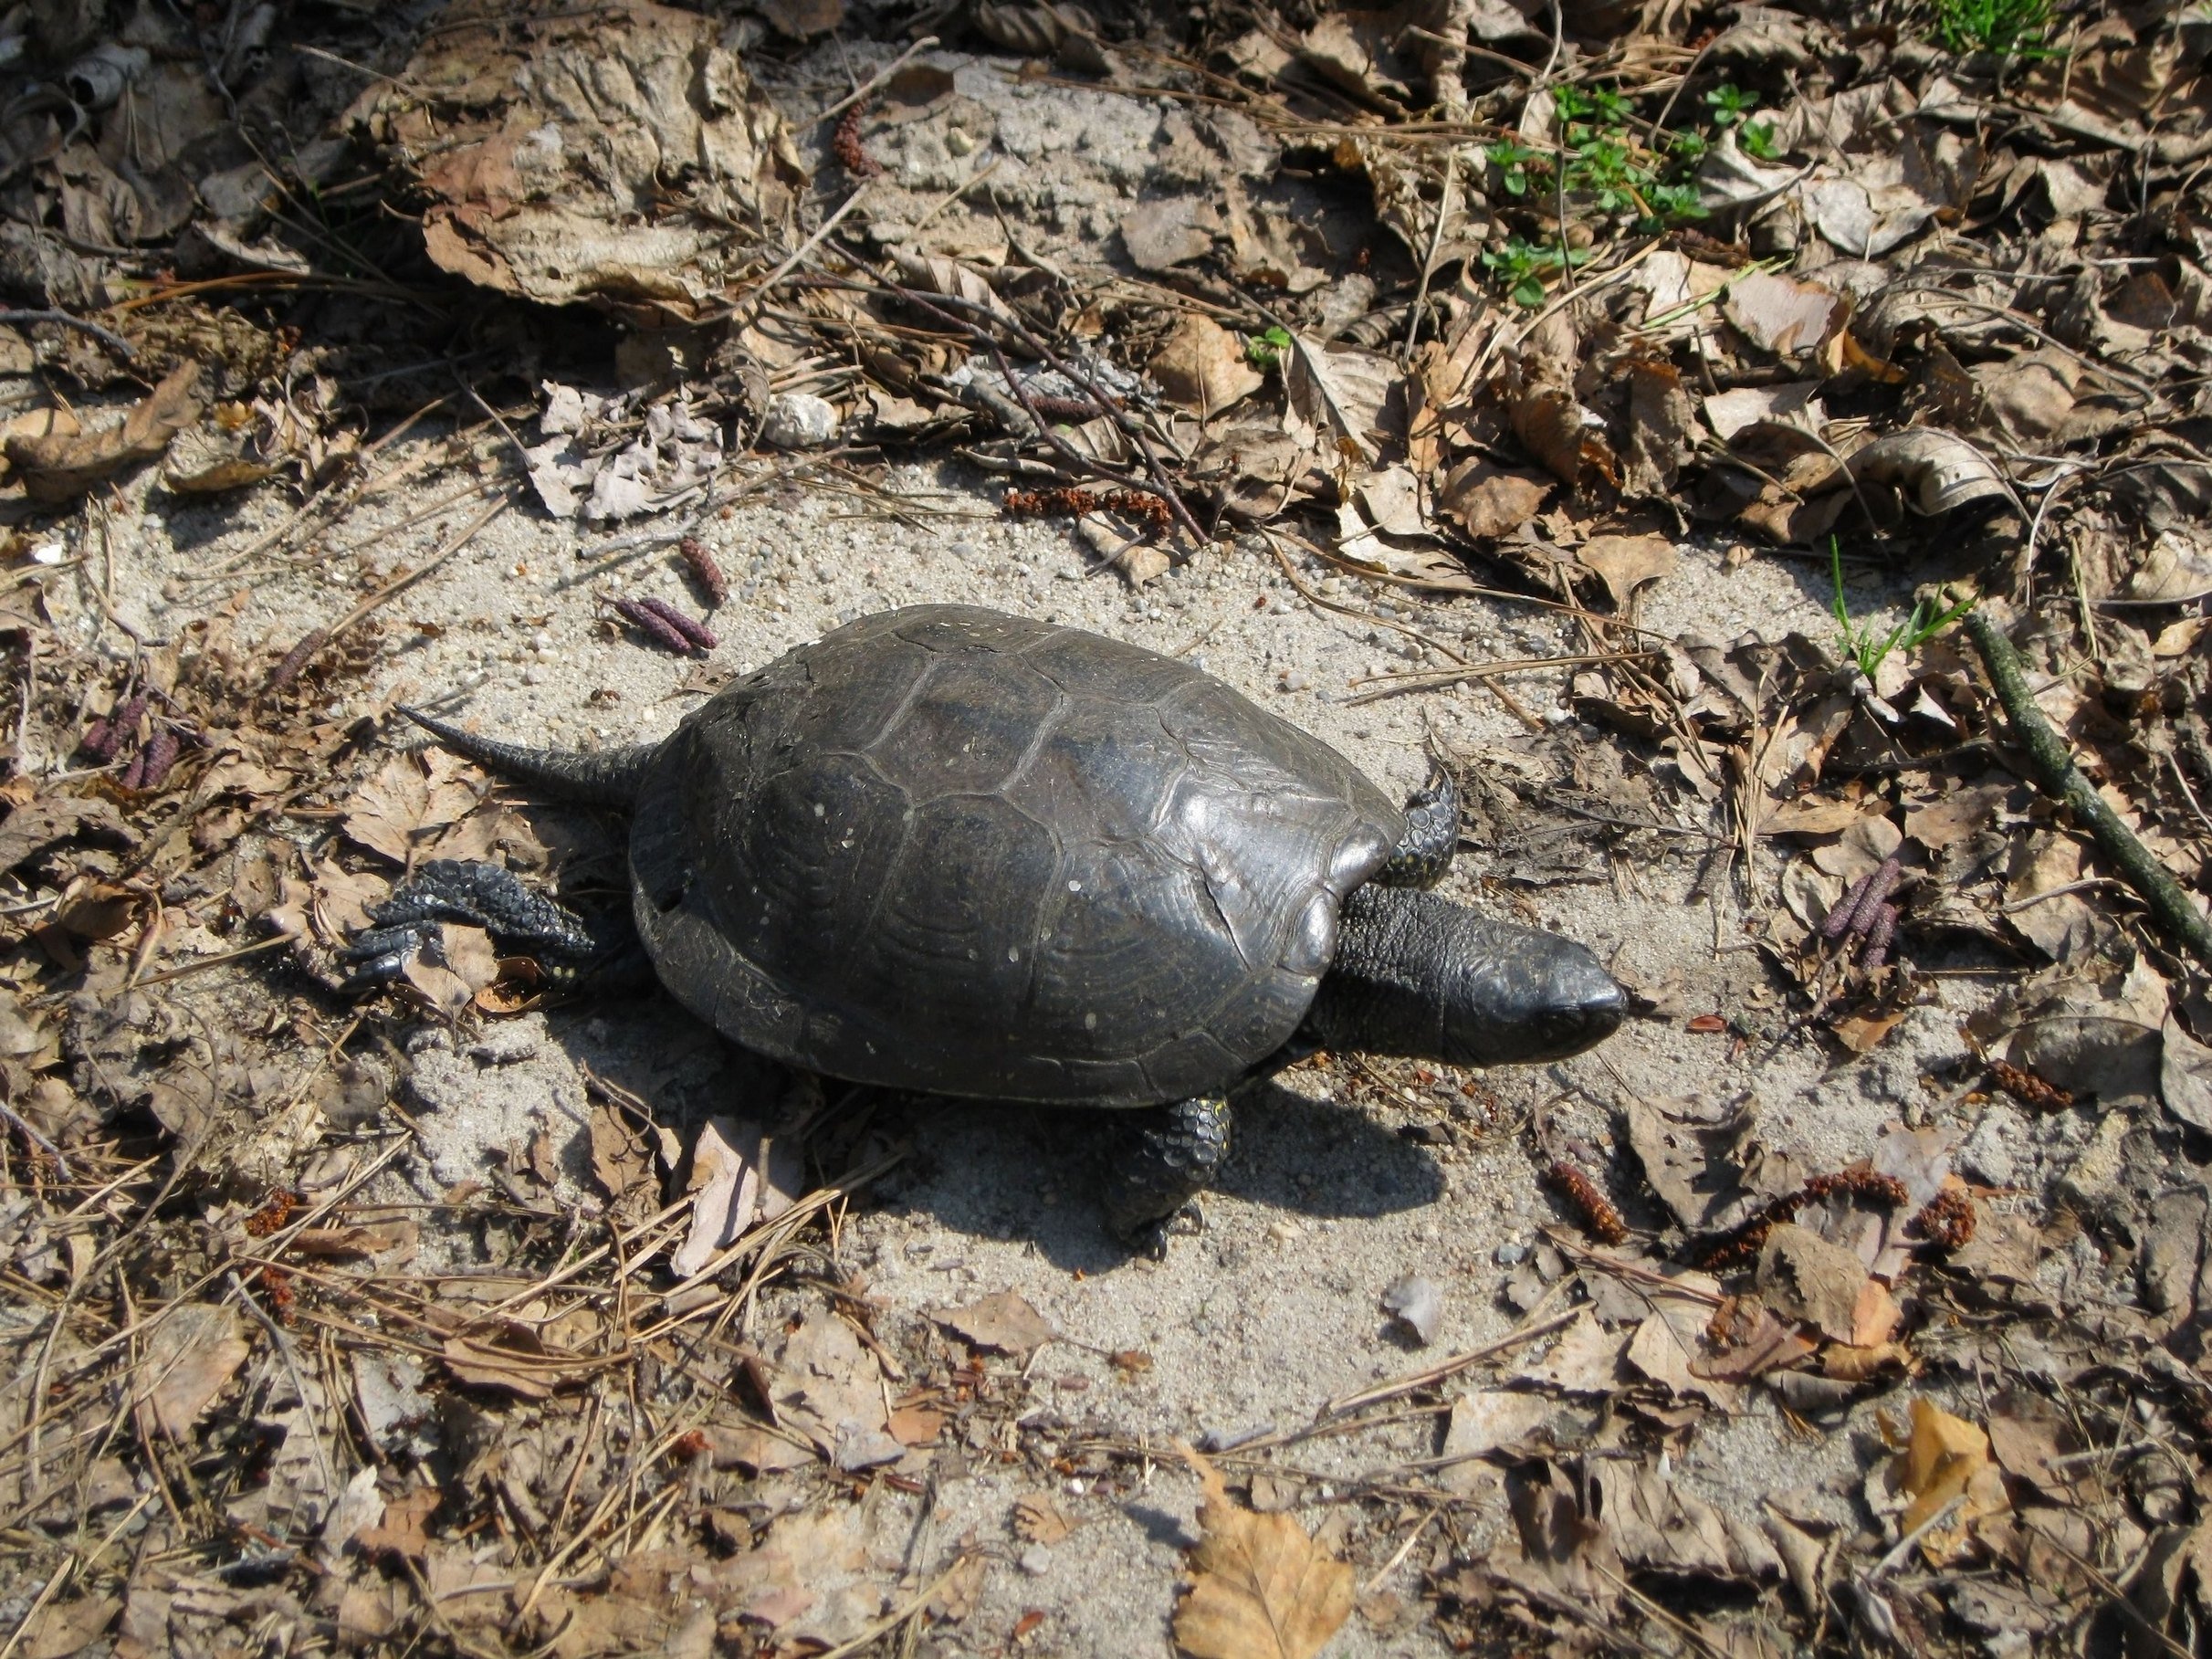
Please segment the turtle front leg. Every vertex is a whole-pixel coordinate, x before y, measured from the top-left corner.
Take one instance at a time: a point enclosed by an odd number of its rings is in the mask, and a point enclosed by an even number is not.
[[[624,918],[617,925],[595,924],[526,887],[504,866],[438,859],[421,866],[414,877],[371,911],[371,926],[354,936],[337,954],[352,967],[344,983],[349,990],[365,990],[393,982],[436,935],[441,922],[484,928],[504,955],[527,955],[537,961],[555,983],[573,983],[593,976],[636,944]]]
[[[1448,770],[1434,764],[1427,785],[1410,795],[1405,805],[1406,828],[1390,858],[1371,879],[1385,886],[1427,887],[1434,886],[1446,874],[1455,855],[1459,839],[1460,806],[1456,786]]]
[[[1232,1139],[1232,1113],[1226,1097],[1208,1095],[1132,1114],[1137,1119],[1114,1150],[1106,1176],[1103,1204],[1108,1226],[1120,1239],[1158,1257],[1164,1255],[1169,1226],[1211,1182],[1228,1160]]]

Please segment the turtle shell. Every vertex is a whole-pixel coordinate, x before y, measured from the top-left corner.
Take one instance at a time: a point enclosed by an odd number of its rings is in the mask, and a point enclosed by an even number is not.
[[[630,853],[636,922],[662,980],[678,999],[735,1042],[797,1066],[854,1081],[995,1099],[1136,1108],[1225,1087],[1281,1045],[1298,1028],[1334,952],[1341,898],[1385,863],[1404,824],[1401,812],[1342,755],[1189,664],[1097,635],[976,607],[931,604],[881,613],[840,628],[728,688],[689,717],[655,756],[634,811]]]

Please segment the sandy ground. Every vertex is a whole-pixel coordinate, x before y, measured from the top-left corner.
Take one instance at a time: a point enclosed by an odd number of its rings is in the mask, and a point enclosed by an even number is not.
[[[1585,940],[1638,986],[1668,986],[1665,1016],[1633,1022],[1599,1053],[1557,1066],[1483,1077],[1494,1098],[1453,1112],[1434,1097],[1378,1112],[1332,1099],[1347,1079],[1306,1067],[1240,1099],[1238,1150],[1199,1235],[1178,1238],[1164,1263],[1129,1259],[1108,1240],[1090,1199],[1099,1118],[954,1104],[917,1107],[907,1121],[916,1152],[841,1234],[842,1263],[864,1273],[892,1328],[998,1289],[1020,1291],[1072,1340],[1042,1349],[1033,1370],[1042,1410],[1067,1426],[1174,1442],[1301,1424],[1328,1398],[1422,1364],[1377,1302],[1399,1276],[1420,1270],[1445,1286],[1447,1308],[1429,1356],[1484,1342],[1513,1324],[1500,1287],[1556,1209],[1519,1129],[1540,1104],[1608,1155],[1609,1107],[1628,1097],[1756,1096],[1767,1138],[1822,1170],[1866,1154],[1883,1123],[1937,1101],[1922,1079],[1960,1051],[1955,1026],[1976,982],[1949,978],[1873,1057],[1837,1066],[1800,1041],[1764,1064],[1683,1024],[1696,1012],[1787,1013],[1744,934],[1733,880],[1698,882],[1704,844],[1683,836],[1667,857],[1607,861],[1515,888],[1511,861],[1471,847],[1446,890],[1503,912],[1508,890],[1541,921]],[[1514,682],[1550,732],[1540,740],[1474,688],[1347,705],[1351,678],[1404,662],[1368,626],[1303,604],[1263,552],[1220,546],[1137,593],[1096,574],[1066,526],[1001,522],[972,474],[901,466],[886,481],[918,514],[913,524],[824,495],[744,504],[705,533],[733,583],[714,665],[746,669],[856,614],[912,601],[962,600],[1056,619],[1196,658],[1246,693],[1345,750],[1394,793],[1421,781],[1425,735],[1474,767],[1511,768],[1552,740],[1612,741],[1573,722],[1557,671]],[[391,613],[381,665],[348,693],[349,713],[420,699],[496,732],[564,746],[623,743],[665,733],[694,700],[677,688],[691,667],[617,635],[601,619],[577,532],[523,508],[505,515]],[[760,1073],[661,996],[569,1006],[456,1037],[425,1029],[408,1096],[426,1148],[405,1181],[428,1199],[543,1124],[580,1160],[582,1061],[635,1089],[678,1127],[709,1111],[766,1108]],[[1007,1531],[1008,1508],[1033,1475],[944,1453],[930,1500],[894,1498],[932,1537],[1003,1547],[974,1631],[1004,1631],[1028,1607],[1046,1610],[1048,1652],[1100,1655],[1160,1652],[1197,1488],[1171,1460],[1127,1503],[1103,1502],[1071,1481],[1060,1500],[1085,1525],[1054,1549],[1026,1549]],[[117,553],[121,613],[157,638],[203,613],[209,590],[178,583],[244,545],[288,508],[278,497],[183,509],[159,493]],[[1764,556],[1732,569],[1714,551],[1685,547],[1680,570],[1646,595],[1645,625],[1727,640],[1749,629],[1826,635],[1824,571]],[[1712,1420],[1677,1455],[1683,1476],[1729,1510],[1756,1519],[1757,1497],[1850,1466],[1859,1441],[1842,1432],[1807,1441],[1756,1398],[1737,1420]],[[418,506],[394,499],[341,531],[355,558],[251,581],[244,632],[282,643],[340,611],[371,574],[423,560],[468,509],[379,537]],[[1478,600],[1417,606],[1351,582],[1335,590],[1347,603],[1392,603],[1480,658],[1555,652],[1567,635],[1542,614]],[[1292,1460],[1323,1482],[1434,1451],[1431,1423],[1357,1440],[1308,1442]],[[1432,1627],[1354,1621],[1333,1652],[1347,1654],[1442,1652]],[[628,558],[612,583],[695,608],[672,549]],[[1348,1541],[1364,1580],[1402,1539],[1403,1527]],[[1125,1381],[1103,1356],[1135,1347],[1154,1357],[1150,1372]],[[1424,1548],[1377,1586],[1415,1597]],[[538,821],[588,846],[592,825],[553,813]],[[179,994],[218,1003],[220,974],[182,981]]]

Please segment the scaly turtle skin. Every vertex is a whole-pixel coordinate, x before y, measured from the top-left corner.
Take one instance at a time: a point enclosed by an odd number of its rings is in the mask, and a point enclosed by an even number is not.
[[[1227,1154],[1226,1090],[1322,1044],[1474,1064],[1563,1058],[1609,1035],[1623,1013],[1622,993],[1583,946],[1493,921],[1408,886],[1440,877],[1457,843],[1457,803],[1447,778],[1400,810],[1340,754],[1188,664],[1098,635],[972,606],[932,605],[881,613],[834,631],[722,690],[657,745],[590,756],[551,754],[490,741],[409,710],[448,746],[549,793],[629,809],[633,920],[663,984],[732,1041],[790,1064],[857,1082],[993,1100],[1150,1108],[1106,1207],[1125,1234],[1156,1228],[1202,1184]],[[388,904],[351,950],[367,980],[389,976],[441,918],[467,919],[549,957],[576,961],[602,948],[572,916],[485,866],[441,866]]]

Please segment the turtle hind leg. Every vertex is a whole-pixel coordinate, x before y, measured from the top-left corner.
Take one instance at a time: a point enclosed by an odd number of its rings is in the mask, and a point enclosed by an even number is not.
[[[1115,1148],[1106,1174],[1103,1205],[1108,1225],[1118,1238],[1156,1256],[1163,1255],[1169,1227],[1226,1163],[1232,1145],[1232,1112],[1225,1096],[1194,1097],[1140,1112]]]
[[[595,923],[525,887],[509,870],[489,863],[436,860],[423,865],[413,878],[371,911],[370,926],[355,935],[338,954],[350,966],[346,988],[364,991],[401,978],[410,961],[435,939],[441,923],[449,922],[485,929],[504,955],[529,955],[538,961],[550,982],[573,985],[589,980],[633,978],[624,959],[637,954],[635,937],[625,919]]]
[[[1405,808],[1406,828],[1389,859],[1371,879],[1385,886],[1427,887],[1437,884],[1448,870],[1458,847],[1461,806],[1457,788],[1448,769],[1433,765],[1428,783],[1409,796]]]

